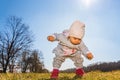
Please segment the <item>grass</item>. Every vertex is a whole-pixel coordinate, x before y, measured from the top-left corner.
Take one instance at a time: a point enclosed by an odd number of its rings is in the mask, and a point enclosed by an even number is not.
[[[83,79],[74,79],[72,78],[76,75],[73,73],[60,73],[59,76],[59,80],[120,80],[120,70],[116,71],[107,72],[93,71],[85,74],[82,78]],[[14,74],[10,73],[3,74],[5,73],[0,73],[0,80],[51,80],[49,79],[50,77],[50,73],[12,73]]]

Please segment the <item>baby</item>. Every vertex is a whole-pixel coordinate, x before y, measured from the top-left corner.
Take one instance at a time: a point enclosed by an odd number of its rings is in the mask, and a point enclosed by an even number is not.
[[[57,79],[58,77],[59,72],[59,68],[60,68],[62,63],[64,62],[66,58],[70,58],[74,63],[74,64],[76,67],[76,76],[82,77],[84,74],[84,70],[82,69],[83,65],[83,57],[82,59],[81,54],[85,56],[87,59],[91,60],[93,57],[92,53],[90,52],[82,40],[83,37],[85,33],[85,24],[79,21],[74,21],[69,30],[65,30],[61,33],[57,34],[58,33],[54,33],[54,34],[47,37],[48,41],[52,41],[51,42],[55,41],[59,41],[59,42],[56,48],[54,48],[53,53],[55,53],[55,57],[53,61],[53,70],[51,75],[51,79]]]

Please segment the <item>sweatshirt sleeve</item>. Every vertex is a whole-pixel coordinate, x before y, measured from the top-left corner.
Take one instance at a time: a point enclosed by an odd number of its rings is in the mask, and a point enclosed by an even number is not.
[[[55,41],[60,41],[62,37],[62,33],[57,34],[59,33],[55,33],[50,36],[53,36],[55,39]]]
[[[90,52],[86,45],[85,45],[83,41],[80,43],[79,49],[83,52],[81,53],[86,57],[87,57],[87,53]]]

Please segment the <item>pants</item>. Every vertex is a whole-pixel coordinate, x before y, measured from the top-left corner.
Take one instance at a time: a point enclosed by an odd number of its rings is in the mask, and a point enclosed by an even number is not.
[[[82,68],[83,66],[83,58],[82,58],[80,53],[76,53],[74,56],[70,56],[64,57],[66,56],[60,56],[56,55],[54,58],[53,63],[53,68],[59,69],[60,68],[62,63],[64,62],[66,58],[70,58],[74,63],[74,64],[76,67],[77,68]]]

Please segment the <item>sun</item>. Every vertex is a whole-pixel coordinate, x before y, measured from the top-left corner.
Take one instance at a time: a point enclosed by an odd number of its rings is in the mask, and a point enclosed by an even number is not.
[[[83,4],[84,5],[87,7],[88,7],[92,6],[95,2],[97,0],[81,0],[81,1]]]

